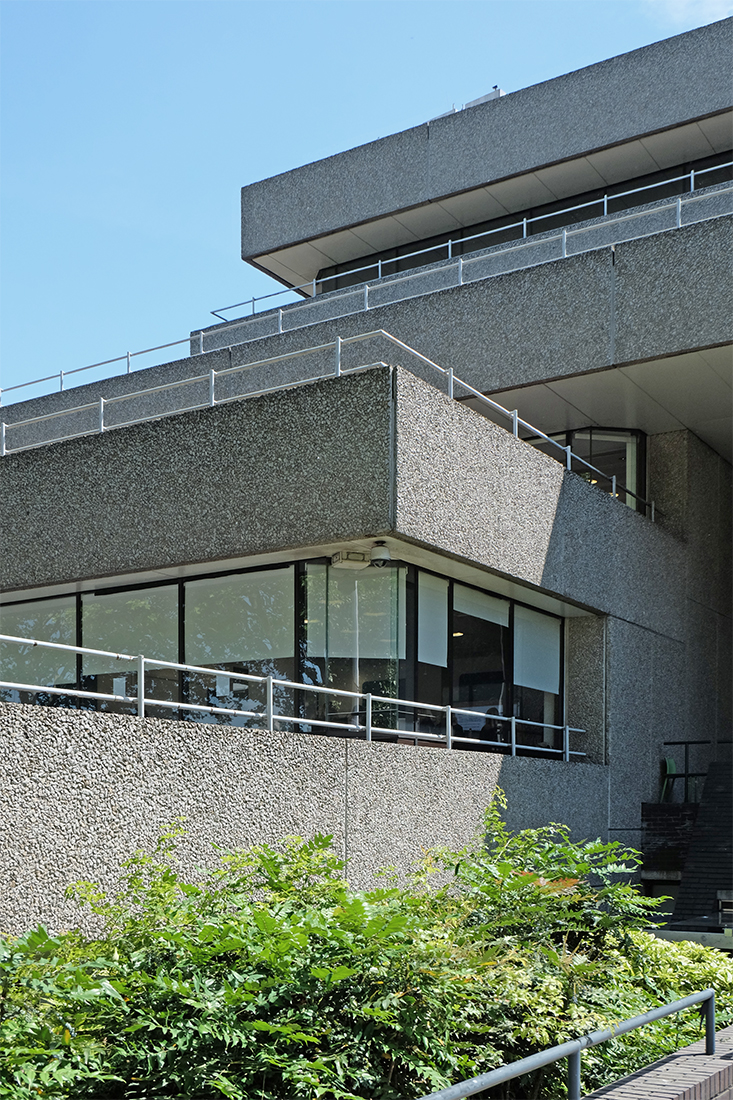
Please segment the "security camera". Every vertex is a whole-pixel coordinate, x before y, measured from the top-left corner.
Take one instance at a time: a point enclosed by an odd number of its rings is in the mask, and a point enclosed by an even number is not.
[[[377,542],[370,551],[370,564],[375,567],[382,568],[386,565],[391,562],[391,554],[389,549],[384,542]]]

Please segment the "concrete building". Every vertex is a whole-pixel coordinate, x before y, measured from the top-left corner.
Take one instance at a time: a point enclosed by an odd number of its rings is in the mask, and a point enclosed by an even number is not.
[[[6,928],[35,919],[67,921],[60,891],[73,877],[110,877],[116,859],[150,840],[159,825],[183,813],[192,831],[183,855],[194,864],[210,859],[210,841],[229,846],[319,829],[333,834],[359,884],[383,864],[405,868],[430,843],[463,844],[476,829],[497,782],[507,790],[513,826],[567,820],[576,835],[642,843],[642,806],[660,801],[665,760],[672,803],[694,803],[696,777],[724,759],[731,736],[731,83],[731,20],[725,20],[509,95],[498,95],[422,125],[242,189],[242,257],[297,293],[252,307],[192,336],[186,358],[3,408],[2,633],[132,658],[3,643],[1,918]],[[680,866],[649,872],[650,888],[669,890]],[[145,716],[138,716],[139,654],[146,656]],[[296,690],[266,678],[323,689]]]

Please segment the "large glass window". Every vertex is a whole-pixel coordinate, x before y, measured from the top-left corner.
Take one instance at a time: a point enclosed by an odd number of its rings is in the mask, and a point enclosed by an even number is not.
[[[549,727],[560,723],[561,627],[561,620],[517,604],[514,614],[514,660],[515,712],[517,716],[534,723],[548,723],[544,728],[540,726],[522,728],[522,740],[528,744],[543,744],[554,748],[558,748],[556,732]]]
[[[85,654],[82,658],[82,686],[84,690],[137,697],[137,665],[134,657],[140,654],[163,661],[176,662],[178,657],[178,589],[176,584],[158,587],[99,594],[82,594],[82,626],[83,646],[87,648],[128,655],[132,660],[110,658]],[[178,701],[179,675],[176,670],[147,666],[146,671],[145,697],[173,701]],[[100,702],[100,708],[134,713],[137,705]],[[150,713],[173,716],[168,707]]]
[[[295,607],[294,566],[185,582],[185,663],[225,672],[235,672],[294,681],[295,677]],[[264,691],[260,686],[222,676],[203,676],[188,674],[185,685],[186,702],[227,709],[262,712],[265,704]],[[292,691],[276,686],[274,700],[276,713],[293,715]],[[246,719],[218,714],[215,721],[242,724]]]
[[[645,485],[645,435],[640,431],[591,427],[580,430],[552,434],[551,438],[557,441],[563,447],[570,446],[573,453],[601,471],[603,477],[578,462],[573,462],[573,471],[585,480],[608,492],[612,491],[612,478],[616,477],[617,497],[633,510],[644,511]],[[542,440],[528,440],[539,450],[564,463],[565,455],[559,448]]]
[[[378,696],[397,697],[398,663],[405,650],[405,568],[401,566],[352,570],[319,563],[308,563],[306,577],[306,649],[304,680],[340,690],[370,693]],[[312,697],[306,704],[310,718],[339,721],[356,710],[351,700],[328,695],[317,703]],[[380,716],[379,724],[394,726],[391,709],[376,703],[375,720]]]
[[[262,726],[266,688],[235,676],[254,676],[320,686],[328,691],[316,696],[275,684],[274,713],[298,719],[306,729],[329,731],[328,723],[365,722],[364,703],[336,693],[353,692],[389,700],[398,698],[466,712],[452,716],[456,744],[466,748],[500,747],[510,741],[511,717],[516,718],[517,743],[536,749],[561,747],[557,727],[562,723],[562,619],[415,566],[394,562],[383,568],[344,568],[321,560],[129,589],[5,605],[0,622],[3,632],[125,655],[120,658],[49,651],[37,647],[1,645],[3,680],[59,686],[130,698],[130,703],[79,700],[79,706],[136,713],[138,654],[152,660],[145,679],[149,713],[227,724]],[[444,732],[445,715],[428,707],[403,707],[373,699],[372,725],[396,731],[389,737]],[[2,699],[76,705],[79,697],[3,690]],[[188,664],[211,670],[210,674],[163,668],[154,661]],[[155,709],[155,700],[175,705]],[[207,709],[188,712],[186,703]]]
[[[0,607],[0,633],[18,637],[34,639],[74,646],[77,642],[76,596],[70,596],[4,606]],[[77,678],[76,653],[0,642],[0,678],[5,681],[44,686],[75,687]],[[74,705],[74,700],[69,697],[48,692],[37,694],[11,689],[0,689],[0,698],[4,701],[35,703],[46,705]]]
[[[452,671],[452,705],[463,710],[474,710],[477,716],[473,719],[464,714],[457,716],[457,732],[483,740],[506,741],[507,723],[495,720],[508,714],[508,695],[511,684],[509,622],[510,602],[454,582],[453,593],[452,648],[453,652]]]

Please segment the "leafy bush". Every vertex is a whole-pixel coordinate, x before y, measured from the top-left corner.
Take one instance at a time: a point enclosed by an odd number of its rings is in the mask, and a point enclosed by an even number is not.
[[[73,893],[105,921],[105,935],[89,941],[76,931],[51,938],[42,928],[0,942],[0,1097],[149,1098],[158,1097],[344,1100],[413,1098],[714,983],[725,1019],[733,1019],[733,964],[706,948],[668,944],[645,933],[656,903],[641,897],[627,881],[638,859],[615,844],[572,844],[563,825],[509,834],[495,805],[486,812],[486,834],[462,852],[429,852],[411,883],[360,892],[349,889],[328,837],[288,840],[277,850],[267,845],[222,856],[220,868],[201,884],[186,882],[175,869],[175,829],[162,836],[153,855],[139,853],[124,865],[123,889],[111,899],[91,883],[77,884]],[[692,1016],[662,1022],[584,1054],[584,1087],[592,1089],[698,1037],[699,1021]],[[563,1065],[485,1095],[556,1098],[564,1095]]]

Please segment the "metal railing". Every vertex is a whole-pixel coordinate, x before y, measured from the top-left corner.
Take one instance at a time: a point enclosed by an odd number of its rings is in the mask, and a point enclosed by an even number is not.
[[[249,338],[254,340],[319,323],[323,318],[286,324],[296,318],[311,315],[314,306],[321,304],[322,294],[316,294],[316,290],[325,280],[312,280],[295,288],[288,288],[252,298],[212,313],[218,318],[222,310],[251,306],[250,317],[234,319],[212,330],[200,330],[179,339],[136,351],[128,351],[121,355],[69,370],[63,370],[22,383],[0,389],[0,405],[5,394],[49,382],[58,382],[59,392],[64,392],[66,382],[71,376],[119,363],[125,363],[127,375],[133,372],[133,359],[186,344],[192,355],[249,342],[246,338],[231,345],[217,343],[215,348],[204,348],[205,341],[218,340],[230,330],[240,330],[252,321],[252,317],[270,316],[273,320],[272,331]],[[714,191],[699,195],[694,193],[695,179],[706,172],[733,167],[731,162],[664,182],[669,183],[690,178],[692,194],[686,198],[679,197],[671,203],[664,203],[629,214],[619,215],[604,215],[607,220],[573,229],[563,229],[560,233],[540,236],[530,240],[525,229],[530,223],[551,217],[556,218],[584,207],[598,204],[601,199],[546,215],[541,215],[456,241],[450,240],[444,245],[423,249],[399,258],[400,262],[446,247],[450,261],[458,245],[519,227],[524,229],[522,242],[498,249],[490,254],[465,258],[461,255],[456,263],[447,268],[457,276],[451,286],[460,286],[470,281],[471,266],[486,260],[492,260],[530,249],[536,250],[553,243],[559,243],[558,255],[547,256],[537,262],[542,263],[566,257],[568,253],[568,242],[580,235],[596,232],[600,229],[612,228],[626,222],[669,210],[675,211],[674,225],[668,228],[681,228],[683,224],[682,209],[691,203],[733,192],[733,187],[719,187]],[[436,268],[427,267],[401,276],[384,273],[383,267],[395,261],[378,261],[348,274],[378,270],[376,280],[367,280],[356,293],[354,287],[329,292],[327,301],[332,303],[352,297],[359,302],[356,309],[343,311],[340,316],[368,310],[382,304],[397,304],[407,298],[390,299],[387,303],[369,302],[369,293],[404,282],[424,279],[426,272]],[[275,310],[270,307],[256,313],[255,305],[284,295],[296,293],[305,289],[312,290],[307,303],[296,302]],[[605,210],[609,200],[644,191],[663,184],[655,184],[616,196],[605,196]],[[620,242],[616,241],[589,245],[589,250]],[[485,278],[504,273],[498,270],[476,277]],[[438,261],[438,271],[446,271],[446,262]],[[645,236],[662,231],[657,228],[647,233],[642,232],[637,236]],[[430,292],[436,288],[430,288],[406,298]],[[585,250],[579,247],[573,254]]]
[[[438,744],[450,749],[464,745],[495,749],[514,757],[518,751],[557,757],[567,761],[574,757],[585,757],[586,753],[570,749],[570,733],[584,733],[584,729],[491,714],[491,722],[505,723],[508,740],[487,740],[468,737],[454,732],[454,721],[464,715],[476,720],[478,712],[448,705],[444,706],[285,680],[271,675],[264,676],[161,660],[140,655],[132,655],[0,634],[0,642],[103,658],[131,665],[137,677],[136,695],[91,691],[68,685],[40,685],[0,679],[0,689],[37,694],[46,694],[134,706],[136,715],[144,718],[148,707],[211,716],[219,715],[262,722],[265,730],[272,733],[279,724],[330,730],[369,741],[384,736],[407,738],[412,741]],[[263,711],[163,699],[146,695],[146,670],[157,671],[167,669],[204,678],[213,678],[226,680],[231,687],[235,684],[256,684],[264,689],[265,702]],[[278,713],[275,702],[275,688],[322,697],[333,697],[352,703],[348,720],[341,721]],[[412,728],[380,725],[373,720],[374,704],[394,710],[405,709],[413,714],[413,728],[426,712],[443,721],[443,733],[436,733]],[[517,736],[520,727],[561,733],[562,747],[523,744]]]
[[[715,1024],[715,993],[713,988],[708,988],[617,1024],[609,1028],[596,1031],[581,1037],[553,1047],[518,1061],[425,1096],[420,1100],[464,1100],[488,1089],[544,1067],[564,1058],[568,1059],[568,1100],[581,1100],[581,1055],[583,1050],[628,1033],[649,1023],[677,1013],[695,1005],[704,1005],[706,1055],[714,1055],[716,1047]]]
[[[365,264],[361,267],[347,269],[335,275],[315,278],[299,285],[249,299],[210,311],[212,315],[224,321],[229,319],[220,316],[224,311],[244,307],[251,307],[251,315],[255,314],[256,303],[279,297],[289,293],[301,293],[305,296],[315,297],[318,292],[327,293],[326,283],[365,272],[377,272],[377,280],[385,277],[384,268],[446,249],[446,259],[450,260],[466,243],[486,240],[500,233],[506,233],[512,230],[521,230],[523,240],[529,236],[528,231],[533,224],[560,218],[571,213],[600,206],[602,212],[596,216],[608,217],[608,203],[614,201],[668,186],[674,183],[689,181],[691,195],[695,190],[696,182],[703,175],[733,167],[733,160],[704,169],[697,170],[640,187],[609,195],[607,191],[599,198],[532,217],[523,217],[517,221],[465,237],[449,238],[446,242],[431,245],[397,257]],[[488,243],[475,246],[471,251],[492,246]]]
[[[608,482],[611,497],[617,498],[621,492],[634,498],[654,520],[656,506],[625,486],[619,484],[615,475],[609,475],[520,417],[517,410],[508,410],[455,375],[452,368],[444,368],[382,329],[349,337],[338,337],[328,343],[217,371],[212,369],[205,374],[109,398],[100,397],[98,401],[11,423],[0,422],[0,456],[16,452],[8,444],[8,431],[87,412],[93,413],[94,425],[86,429],[30,443],[15,449],[20,450],[157,419],[164,415],[172,415],[268,394],[368,369],[375,366],[389,366],[381,360],[348,368],[342,365],[343,348],[374,338],[383,338],[444,378],[449,398],[456,398],[456,387],[463,389],[466,395],[507,420],[514,438],[520,438],[520,428],[528,433],[534,445],[541,439],[561,452],[566,469],[572,471],[574,462]],[[273,366],[310,355],[333,353],[333,369],[327,373],[285,382],[278,385],[220,398],[216,397],[216,379],[264,367]],[[159,411],[110,425],[105,422],[105,411],[116,404],[205,382],[208,387],[206,400],[164,412]]]

